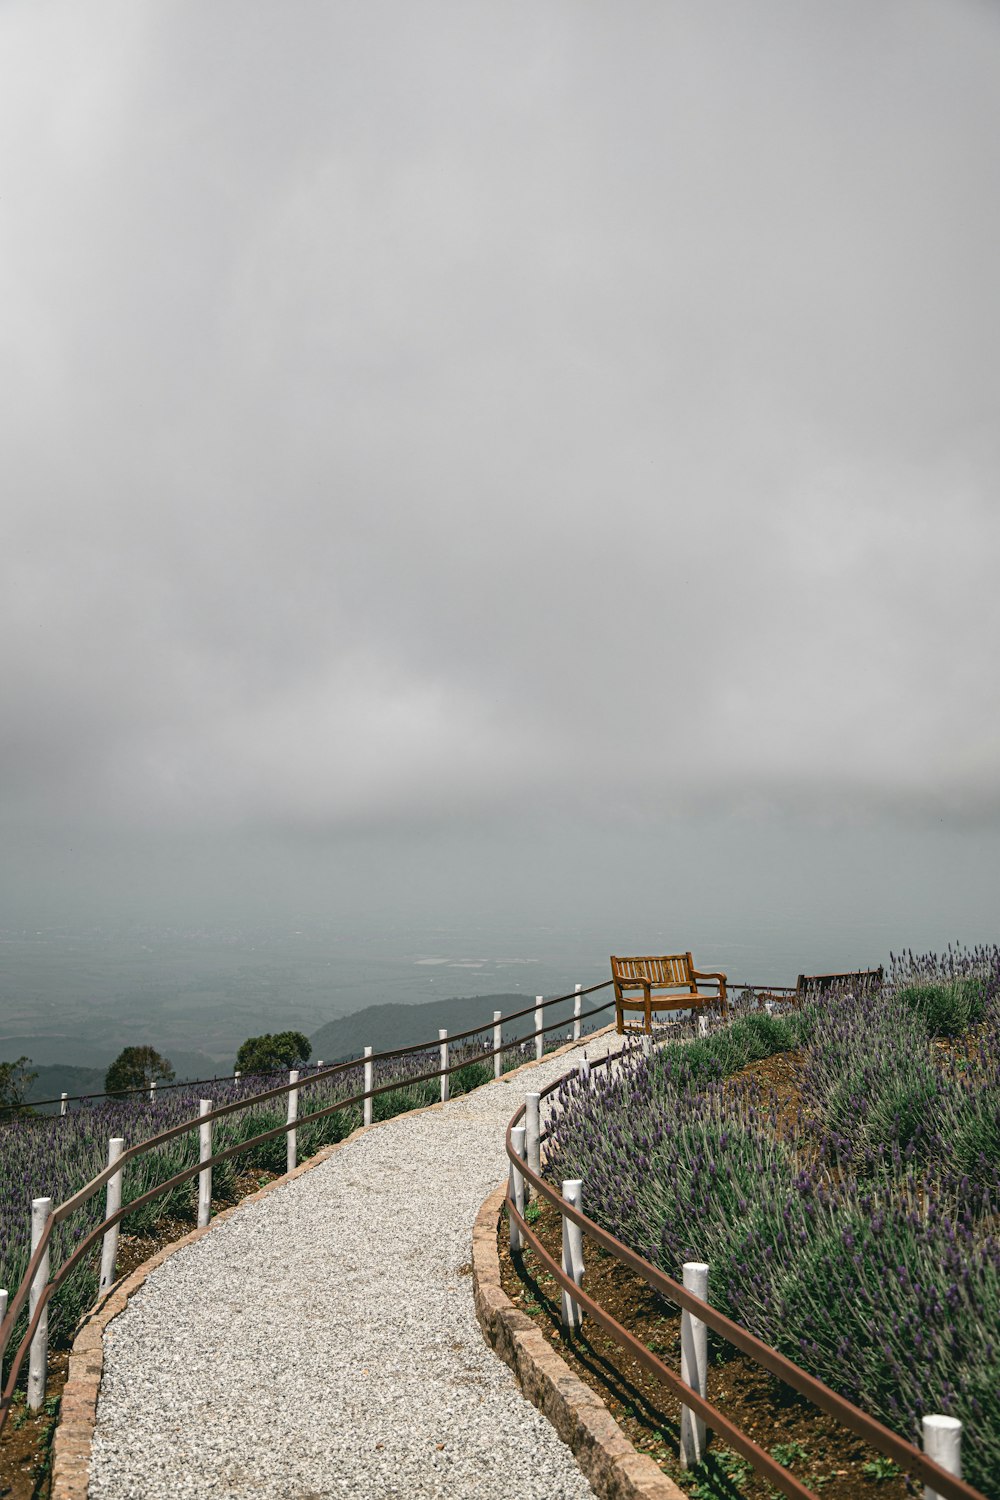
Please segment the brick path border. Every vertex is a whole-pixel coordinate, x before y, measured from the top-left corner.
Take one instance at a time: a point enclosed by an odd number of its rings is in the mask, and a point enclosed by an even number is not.
[[[485,1336],[499,1357],[511,1367],[522,1393],[546,1416],[571,1451],[600,1500],[688,1500],[683,1491],[664,1473],[650,1456],[639,1453],[615,1421],[602,1399],[574,1373],[527,1314],[516,1308],[502,1289],[498,1247],[498,1226],[506,1194],[506,1185],[497,1188],[482,1204],[473,1232],[473,1276],[476,1313]]]

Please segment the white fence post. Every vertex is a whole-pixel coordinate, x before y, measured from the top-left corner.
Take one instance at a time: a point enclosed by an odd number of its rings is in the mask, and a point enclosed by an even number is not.
[[[149,1097],[151,1102],[155,1102],[157,1085],[157,1081],[153,1079],[150,1085]]]
[[[563,1215],[562,1220],[562,1269],[579,1287],[582,1283],[584,1269],[583,1254],[583,1234],[581,1228]],[[564,1288],[562,1292],[562,1325],[570,1332],[577,1332],[582,1324],[582,1308]],[[562,1182],[562,1196],[573,1208],[582,1209],[582,1179],[571,1179]]]
[[[212,1181],[212,1168],[209,1166],[202,1169],[198,1176],[198,1227],[204,1227],[209,1223],[211,1211]],[[200,1150],[200,1161],[204,1163],[212,1157],[212,1121],[200,1124],[199,1130]],[[199,1112],[202,1117],[212,1112],[212,1100],[201,1098]]]
[[[68,1092],[61,1092],[60,1101],[60,1116],[65,1116],[67,1113]]]
[[[923,1444],[925,1455],[955,1477],[961,1478],[961,1447],[962,1425],[960,1419],[940,1414],[929,1414],[922,1417]],[[939,1494],[929,1486],[924,1487],[924,1500],[940,1500]]]
[[[591,1074],[591,1065],[585,1051],[580,1066],[580,1072],[581,1076],[585,1081],[589,1081]]]
[[[703,1398],[707,1395],[707,1327],[703,1320],[682,1308],[681,1321],[681,1379]],[[704,1459],[706,1444],[705,1422],[689,1408],[682,1405],[680,1427],[680,1463],[683,1468],[693,1467]],[[683,1266],[683,1287],[703,1301],[708,1301],[708,1264],[696,1262],[686,1262]]]
[[[501,1023],[502,1011],[494,1011],[493,1016],[494,1025],[493,1029],[494,1065],[494,1079],[499,1079],[502,1074],[502,1058],[500,1050],[502,1046],[502,1027]]]
[[[27,1395],[29,1409],[35,1414],[41,1409],[45,1396],[48,1346],[48,1304],[45,1305],[30,1347]],[[31,1249],[33,1255],[52,1212],[52,1199],[45,1197],[32,1200]],[[29,1293],[29,1319],[34,1316],[38,1301],[49,1279],[50,1254],[47,1247],[32,1282]]]
[[[120,1227],[118,1222],[106,1231],[103,1237],[99,1290],[104,1293],[115,1281],[115,1269]],[[106,1183],[106,1218],[110,1218],[121,1207],[122,1191],[122,1171],[118,1170]],[[125,1146],[124,1138],[111,1138],[109,1142],[108,1165],[112,1166],[120,1157]]]
[[[539,1033],[544,1024],[542,1005],[543,996],[538,995],[536,999],[536,1007],[534,1015],[535,1023],[535,1031]],[[535,1053],[536,1061],[542,1061],[544,1050],[544,1036],[538,1034],[535,1038]]]
[[[287,1132],[286,1171],[290,1172],[296,1169],[297,1163],[297,1130],[293,1128]],[[298,1119],[298,1088],[293,1088],[288,1095],[288,1105],[287,1120],[290,1125]],[[299,1070],[292,1069],[289,1073],[289,1083],[297,1084],[299,1077]]]
[[[540,1093],[530,1092],[526,1094],[525,1126],[526,1132],[526,1158],[528,1167],[536,1173],[540,1173]]]
[[[641,1048],[644,1058],[650,1058],[652,1054],[652,1037],[650,1033],[643,1032],[641,1036]]]
[[[0,1289],[0,1324],[6,1315],[8,1299],[8,1293],[7,1289]]]
[[[509,1169],[509,1192],[517,1211],[523,1218],[525,1205],[525,1184],[523,1175],[511,1161]],[[522,1125],[511,1129],[512,1145],[515,1153],[523,1162],[525,1158],[525,1130]],[[508,1211],[509,1240],[511,1253],[517,1253],[521,1248],[521,1232]]]
[[[241,1070],[236,1069],[233,1076],[234,1082],[238,1082],[241,1078]]]
[[[364,1051],[365,1060],[363,1074],[363,1085],[365,1096],[363,1107],[363,1122],[365,1126],[371,1125],[373,1120],[373,1101],[370,1096],[373,1086],[373,1063],[371,1059],[373,1051],[372,1046],[365,1046]]]
[[[449,1054],[448,1033],[446,1029],[439,1029],[440,1048],[441,1090],[441,1103],[447,1102],[449,1098],[449,1074],[445,1071],[449,1065]]]
[[[573,1037],[573,1042],[579,1042],[581,1038],[581,1013],[582,999],[581,990],[582,986],[578,983],[575,987],[574,1008]]]

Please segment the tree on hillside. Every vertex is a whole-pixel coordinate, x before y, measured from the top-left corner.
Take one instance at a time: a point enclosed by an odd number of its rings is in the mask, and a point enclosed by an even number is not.
[[[0,1063],[0,1107],[7,1109],[17,1109],[23,1107],[25,1094],[37,1077],[36,1073],[27,1071],[31,1060],[26,1056],[21,1056],[16,1061]]]
[[[306,1035],[296,1031],[286,1031],[279,1033],[247,1038],[240,1047],[236,1057],[235,1070],[245,1073],[260,1073],[275,1072],[294,1068],[308,1061],[311,1054],[311,1045]]]
[[[175,1074],[170,1062],[149,1045],[126,1047],[109,1067],[105,1079],[105,1093],[121,1098],[129,1090],[149,1088],[153,1082],[174,1080]]]

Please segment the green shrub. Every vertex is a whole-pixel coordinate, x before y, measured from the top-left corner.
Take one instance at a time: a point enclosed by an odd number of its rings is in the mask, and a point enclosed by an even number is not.
[[[169,1061],[148,1045],[125,1047],[106,1071],[105,1082],[105,1092],[112,1097],[122,1098],[132,1090],[148,1090],[153,1082],[174,1080],[175,1073]]]
[[[493,1076],[492,1069],[482,1062],[471,1062],[460,1068],[450,1075],[450,1092],[454,1095],[464,1094],[492,1080]]]
[[[373,1120],[382,1121],[411,1110],[427,1106],[440,1098],[440,1085],[434,1079],[390,1090],[372,1098],[372,1108]]]
[[[362,1123],[362,1111],[359,1104],[338,1109],[320,1120],[298,1127],[298,1154],[300,1160],[307,1160],[325,1146],[336,1143],[345,1138]]]
[[[793,1011],[786,1015],[773,1015],[763,1012],[750,1012],[736,1017],[731,1023],[706,1037],[668,1043],[654,1054],[653,1067],[658,1071],[667,1071],[676,1085],[700,1085],[729,1076],[751,1063],[801,1046],[807,1038],[812,1024],[811,1017],[805,1012]]]
[[[931,1037],[957,1037],[984,1018],[986,1006],[986,986],[981,979],[969,976],[947,980],[910,983],[897,991],[900,1001],[921,1017]]]
[[[241,1045],[236,1056],[235,1068],[244,1074],[273,1073],[298,1067],[307,1062],[311,1054],[311,1044],[303,1033],[293,1030],[287,1030],[276,1034],[266,1033],[259,1036],[247,1038]]]

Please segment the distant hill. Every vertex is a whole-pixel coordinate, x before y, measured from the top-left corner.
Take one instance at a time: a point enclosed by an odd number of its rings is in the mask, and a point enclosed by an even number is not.
[[[39,1065],[32,1062],[29,1071],[37,1073],[37,1077],[25,1095],[26,1102],[57,1098],[64,1091],[71,1097],[103,1093],[107,1066],[93,1067],[55,1063]],[[221,1076],[228,1071],[225,1066],[199,1052],[177,1052],[168,1056],[175,1069],[177,1081]]]
[[[203,1051],[164,1044],[149,1027],[138,1031],[131,1030],[116,1034],[112,1040],[91,1040],[85,1031],[0,1036],[0,1061],[12,1061],[23,1055],[30,1057],[34,1071],[49,1066],[68,1066],[105,1070],[125,1046],[149,1044],[171,1060],[179,1078],[210,1076],[219,1071],[219,1063]],[[72,1056],[74,1064],[68,1064],[65,1059]]]
[[[495,1010],[509,1013],[533,1007],[534,997],[519,992],[452,998],[413,1004],[381,1003],[330,1021],[312,1035],[312,1059],[330,1063],[361,1055],[366,1045],[380,1052],[436,1039],[441,1027],[453,1035],[478,1026],[491,1027]],[[0,1038],[0,1060],[12,1060],[26,1053],[32,1060],[28,1069],[38,1075],[26,1095],[26,1103],[57,1098],[64,1091],[71,1097],[103,1093],[106,1070],[121,1047],[108,1055],[105,1048],[72,1036]],[[181,1051],[167,1047],[166,1052],[179,1081],[229,1075],[232,1060],[219,1061],[197,1051]],[[574,1002],[570,999],[545,1011],[546,1022],[571,1023]],[[528,1015],[503,1027],[505,1041],[533,1031],[533,1017]],[[73,1065],[56,1060],[60,1051],[78,1059]],[[604,997],[584,997],[584,1009]],[[607,1012],[587,1028],[607,1024]],[[278,1031],[283,1027],[276,1020],[269,1029]]]
[[[121,1049],[109,1050],[108,1042],[91,1040],[83,1028],[78,1032],[73,1031],[7,1036],[0,1037],[0,1061],[12,1061],[25,1054],[31,1059],[33,1067],[56,1065],[67,1066],[64,1059],[74,1057],[74,1066],[89,1068],[106,1068]],[[120,1046],[128,1045],[123,1041]]]
[[[533,997],[522,994],[504,994],[436,1000],[418,1004],[379,1004],[334,1020],[319,1029],[312,1037],[312,1059],[330,1063],[360,1055],[366,1045],[382,1051],[437,1039],[438,1030],[443,1028],[454,1034],[479,1026],[492,1026],[494,1011],[515,1012],[533,1004]],[[545,1010],[545,1021],[572,1021],[574,1003],[570,1000]],[[530,1015],[503,1027],[504,1040],[533,1031],[533,1019]],[[604,997],[584,997],[584,1009],[588,1008],[588,999],[599,1000]],[[607,1015],[589,1025],[606,1024]]]
[[[38,1076],[25,1095],[26,1102],[56,1098],[64,1091],[70,1096],[103,1093],[106,1069],[71,1065],[53,1064],[41,1066],[33,1066],[28,1070],[36,1072]],[[56,1112],[58,1105],[42,1112]]]

